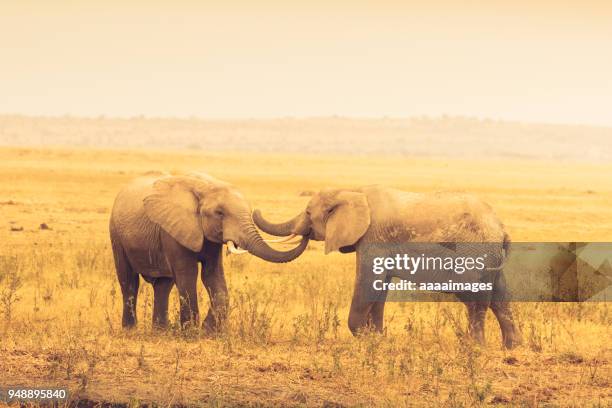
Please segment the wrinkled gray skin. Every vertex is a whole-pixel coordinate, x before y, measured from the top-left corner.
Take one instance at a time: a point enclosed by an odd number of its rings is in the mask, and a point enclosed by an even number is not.
[[[356,189],[327,189],[313,195],[304,212],[287,222],[275,224],[265,220],[258,209],[253,214],[253,220],[261,230],[279,237],[294,234],[325,242],[325,253],[337,250],[343,253],[356,252],[357,260],[356,282],[350,309],[348,325],[354,335],[367,326],[382,332],[386,292],[374,303],[366,295],[364,288],[372,288],[373,279],[381,279],[369,271],[360,270],[365,258],[365,248],[373,244],[415,242],[479,242],[500,243],[500,250],[508,250],[509,240],[502,224],[488,205],[470,196],[455,194],[416,194],[378,186],[372,186]],[[505,281],[501,269],[494,284],[494,301],[467,302],[470,335],[477,341],[484,344],[484,322],[487,309],[491,308],[500,324],[504,345],[509,349],[521,343],[521,335],[514,323],[509,303],[503,300],[506,296]]]
[[[141,177],[135,180],[118,193],[113,206],[110,222],[110,235],[117,273],[123,296],[123,327],[130,327],[136,324],[136,304],[139,285],[139,274],[154,287],[153,324],[164,328],[168,321],[168,298],[172,287],[176,283],[180,299],[180,318],[182,326],[198,324],[199,318],[197,291],[198,262],[202,265],[202,281],[210,297],[211,307],[203,323],[206,329],[215,330],[227,315],[228,295],[222,262],[222,245],[230,241],[254,255],[271,262],[288,262],[299,256],[306,249],[307,239],[290,251],[280,252],[271,248],[263,241],[251,219],[251,208],[240,192],[229,184],[200,173],[194,173],[184,176]]]

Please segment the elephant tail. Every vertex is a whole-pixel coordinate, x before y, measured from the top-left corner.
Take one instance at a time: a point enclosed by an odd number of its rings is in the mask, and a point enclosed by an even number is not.
[[[511,248],[511,239],[507,232],[504,231],[503,244],[502,242],[503,255],[504,263],[506,260],[509,256]]]
[[[509,256],[511,247],[511,239],[509,235],[505,232],[504,231],[504,235],[502,245],[502,256],[501,261],[499,265],[495,267],[491,267],[487,268],[486,269],[490,271],[498,271],[503,270],[504,267]]]

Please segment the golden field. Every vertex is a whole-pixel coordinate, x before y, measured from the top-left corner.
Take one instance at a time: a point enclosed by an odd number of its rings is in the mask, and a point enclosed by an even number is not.
[[[200,170],[235,184],[269,219],[281,221],[299,212],[308,200],[308,192],[329,186],[354,186],[378,183],[413,191],[465,191],[478,195],[493,206],[506,225],[514,241],[612,241],[612,165],[526,160],[467,160],[322,156],[181,151],[7,148],[0,150],[0,385],[68,386],[73,399],[86,404],[105,403],[214,406],[255,405],[306,406],[484,406],[494,404],[535,407],[612,405],[611,359],[612,313],[609,304],[515,304],[515,316],[524,336],[524,345],[513,351],[502,350],[498,324],[490,313],[487,319],[487,348],[472,345],[465,336],[465,307],[458,303],[396,303],[386,305],[386,334],[352,338],[346,324],[354,275],[354,255],[323,254],[322,245],[314,242],[300,259],[285,265],[266,263],[249,255],[226,257],[225,264],[232,305],[227,331],[212,339],[198,330],[157,332],[151,329],[152,289],[147,283],[140,286],[137,330],[121,330],[121,295],[115,275],[107,229],[110,208],[118,189],[130,179],[153,169],[174,172]],[[171,321],[178,320],[178,301],[174,289],[171,300]],[[208,298],[199,281],[201,312],[206,314]]]

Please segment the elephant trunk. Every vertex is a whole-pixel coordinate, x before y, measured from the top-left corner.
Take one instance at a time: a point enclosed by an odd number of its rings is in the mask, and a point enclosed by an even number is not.
[[[257,229],[251,220],[250,216],[244,218],[242,225],[243,240],[238,244],[254,255],[269,262],[282,263],[290,262],[300,256],[306,248],[308,243],[308,237],[304,237],[298,246],[288,251],[278,251],[269,246],[260,235]]]
[[[292,234],[296,226],[303,216],[303,213],[298,214],[297,216],[288,221],[281,223],[272,223],[263,218],[263,217],[259,209],[255,209],[252,215],[253,222],[263,231],[269,234],[277,236],[288,236]]]

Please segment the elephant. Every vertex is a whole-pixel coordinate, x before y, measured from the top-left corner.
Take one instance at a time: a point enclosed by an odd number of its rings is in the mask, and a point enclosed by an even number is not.
[[[296,236],[325,242],[325,254],[337,250],[342,253],[356,252],[357,266],[355,284],[348,319],[348,327],[354,335],[367,326],[379,332],[383,331],[383,317],[387,291],[381,292],[379,298],[373,299],[366,294],[366,288],[371,288],[377,276],[364,270],[364,260],[368,247],[407,242],[440,243],[494,243],[499,246],[502,262],[509,249],[510,239],[503,226],[489,205],[468,194],[450,193],[412,193],[376,185],[352,189],[324,189],[312,196],[305,210],[290,220],[282,223],[273,223],[266,220],[258,209],[253,212],[253,221],[263,232],[287,238],[277,240],[277,242],[287,241]],[[469,333],[477,342],[484,343],[484,324],[486,312],[491,307],[500,325],[504,346],[511,349],[521,343],[521,335],[513,320],[503,273],[503,266],[499,266],[492,291],[493,297],[481,301],[464,301],[468,309]]]
[[[136,305],[140,276],[153,285],[154,294],[153,315],[153,327],[168,327],[168,300],[171,289],[176,284],[180,300],[180,327],[200,325],[197,292],[198,263],[202,265],[201,278],[210,298],[211,305],[202,327],[208,330],[216,331],[227,316],[228,304],[228,294],[222,262],[222,248],[225,243],[231,252],[248,252],[266,261],[282,263],[291,261],[300,255],[306,248],[309,239],[304,239],[299,245],[288,251],[278,251],[272,248],[263,240],[252,221],[251,208],[243,195],[232,185],[202,173],[190,173],[183,175],[146,175],[135,179],[118,193],[112,209],[109,226],[110,236],[118,280],[121,288],[123,303],[122,327],[129,328],[136,324]]]

